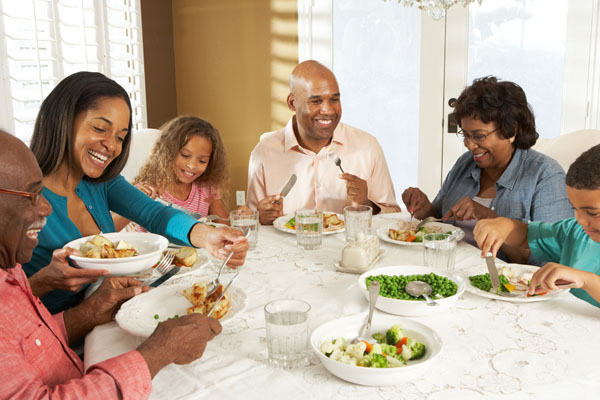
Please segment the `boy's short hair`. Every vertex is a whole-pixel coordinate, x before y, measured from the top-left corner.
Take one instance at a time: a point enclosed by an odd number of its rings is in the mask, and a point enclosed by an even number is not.
[[[568,170],[566,177],[566,185],[575,189],[584,190],[595,190],[600,189],[600,145],[596,145],[583,153],[572,163]]]

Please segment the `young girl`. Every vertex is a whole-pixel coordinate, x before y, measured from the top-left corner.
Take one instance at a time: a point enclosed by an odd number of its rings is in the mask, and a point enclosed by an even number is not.
[[[147,195],[153,198],[157,197],[179,208],[184,208],[195,213],[205,216],[211,214],[217,215],[225,220],[229,218],[228,213],[221,199],[221,191],[227,181],[228,175],[226,154],[224,146],[218,131],[208,122],[200,118],[191,116],[179,116],[165,124],[161,129],[162,133],[153,150],[138,176],[134,179],[134,184]]]

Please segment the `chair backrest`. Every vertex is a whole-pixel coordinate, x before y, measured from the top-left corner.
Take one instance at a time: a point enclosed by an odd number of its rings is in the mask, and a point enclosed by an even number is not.
[[[130,182],[132,182],[139,172],[141,168],[148,158],[153,147],[158,138],[160,137],[161,131],[157,129],[140,129],[142,130],[133,131],[131,144],[129,158],[121,174]]]
[[[580,130],[549,139],[539,139],[532,148],[555,159],[563,168],[566,172],[573,161],[585,151],[596,145],[600,144],[600,130]]]

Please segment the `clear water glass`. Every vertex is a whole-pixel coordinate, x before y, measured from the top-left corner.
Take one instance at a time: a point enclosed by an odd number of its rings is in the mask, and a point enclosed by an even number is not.
[[[286,369],[291,369],[307,365],[308,361],[308,314],[311,308],[310,304],[300,300],[288,299],[272,301],[265,305],[264,309],[265,313],[266,335],[269,361],[272,365]]]
[[[447,233],[432,233],[423,235],[423,245],[424,265],[427,266],[449,272],[453,272],[455,268],[455,256],[457,243],[456,238],[453,234]]]
[[[257,210],[249,209],[241,209],[237,210],[230,211],[230,226],[247,234],[249,246],[249,250],[253,250],[256,249],[258,238],[259,218],[259,214]]]
[[[346,237],[346,241],[349,243],[355,241],[357,233],[362,232],[365,236],[369,236],[371,234],[372,216],[372,207],[364,205],[358,205],[354,206],[348,206],[344,208],[345,231]]]
[[[323,212],[320,210],[298,210],[295,214],[296,237],[298,246],[306,250],[317,249],[321,247],[322,243]]]

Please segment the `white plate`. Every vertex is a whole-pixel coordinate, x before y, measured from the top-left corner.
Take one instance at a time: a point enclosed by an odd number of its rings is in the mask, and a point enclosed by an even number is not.
[[[390,298],[379,296],[376,304],[376,308],[388,313],[405,316],[424,316],[444,312],[454,305],[465,290],[467,285],[465,281],[461,276],[432,268],[421,266],[403,265],[377,268],[364,273],[358,278],[358,284],[360,289],[368,300],[368,291],[366,287],[366,279],[368,276],[381,275],[417,275],[433,273],[448,278],[457,284],[457,291],[455,295],[449,297],[438,299],[434,299],[440,306],[428,306],[424,300],[403,300]]]
[[[472,286],[468,276],[481,275],[489,272],[486,265],[478,265],[480,266],[471,267],[463,271],[462,274],[467,286],[466,290],[471,293],[483,297],[498,300],[519,303],[527,303],[552,300],[569,292],[569,290],[558,290],[544,295],[527,297],[525,292],[522,296],[512,297],[507,297],[498,295],[490,292],[486,292],[476,287]],[[522,274],[526,272],[534,272],[540,268],[528,265],[506,263],[496,262],[498,270],[505,266],[514,269],[517,274]]]
[[[421,359],[408,362],[407,366],[396,368],[366,368],[342,363],[333,360],[321,353],[320,346],[322,342],[340,337],[349,338],[356,337],[365,319],[365,314],[359,314],[330,321],[320,326],[313,331],[310,339],[312,348],[327,370],[341,379],[358,384],[370,386],[384,386],[397,385],[399,381],[412,381],[423,373],[431,366],[442,350],[443,343],[440,336],[430,327],[415,321],[388,315],[379,314],[373,319],[372,332],[384,332],[396,324],[400,324],[407,335],[426,345],[426,355]]]
[[[183,291],[202,279],[194,275],[177,277],[148,292],[137,295],[122,305],[115,317],[116,322],[122,329],[135,336],[147,337],[152,334],[158,323],[176,315],[185,316],[191,303],[182,295]],[[226,315],[218,321],[225,324],[245,309],[247,305],[247,297],[242,289],[233,286],[228,289],[230,307]],[[156,314],[159,318],[155,319]]]
[[[394,223],[392,224],[387,224],[384,226],[377,229],[377,234],[380,239],[386,242],[400,245],[411,246],[421,246],[424,244],[421,242],[410,242],[395,240],[389,237],[388,233],[389,229],[398,229],[398,223]],[[465,234],[463,230],[458,227],[454,226],[454,225],[436,222],[430,222],[424,225],[427,226],[437,226],[443,229],[443,232],[451,232],[456,236],[457,242],[463,239]]]
[[[110,275],[126,275],[139,273],[150,268],[158,262],[162,255],[163,250],[167,249],[168,241],[165,237],[156,234],[145,232],[117,232],[115,233],[104,233],[101,235],[116,244],[120,241],[123,240],[129,243],[138,251],[139,255],[130,257],[120,258],[116,258],[98,259],[72,255],[70,257],[78,267],[85,269],[106,269],[110,271]],[[64,247],[70,247],[79,250],[83,243],[92,239],[95,235],[84,237],[68,242]]]
[[[362,269],[358,269],[346,268],[341,265],[341,260],[335,263],[335,267],[337,271],[348,273],[361,274],[371,269],[379,259],[384,252],[385,251],[381,248],[379,252],[377,255],[366,268]]]
[[[277,229],[283,232],[295,234],[296,233],[295,229],[288,228],[285,225],[290,219],[294,217],[294,215],[286,215],[277,218],[273,223],[273,226]],[[345,231],[345,224],[344,227],[338,229],[332,230],[324,230],[323,233],[325,235],[340,233]],[[340,220],[344,220],[343,214],[336,214]],[[334,214],[329,212],[324,212],[324,214]]]

